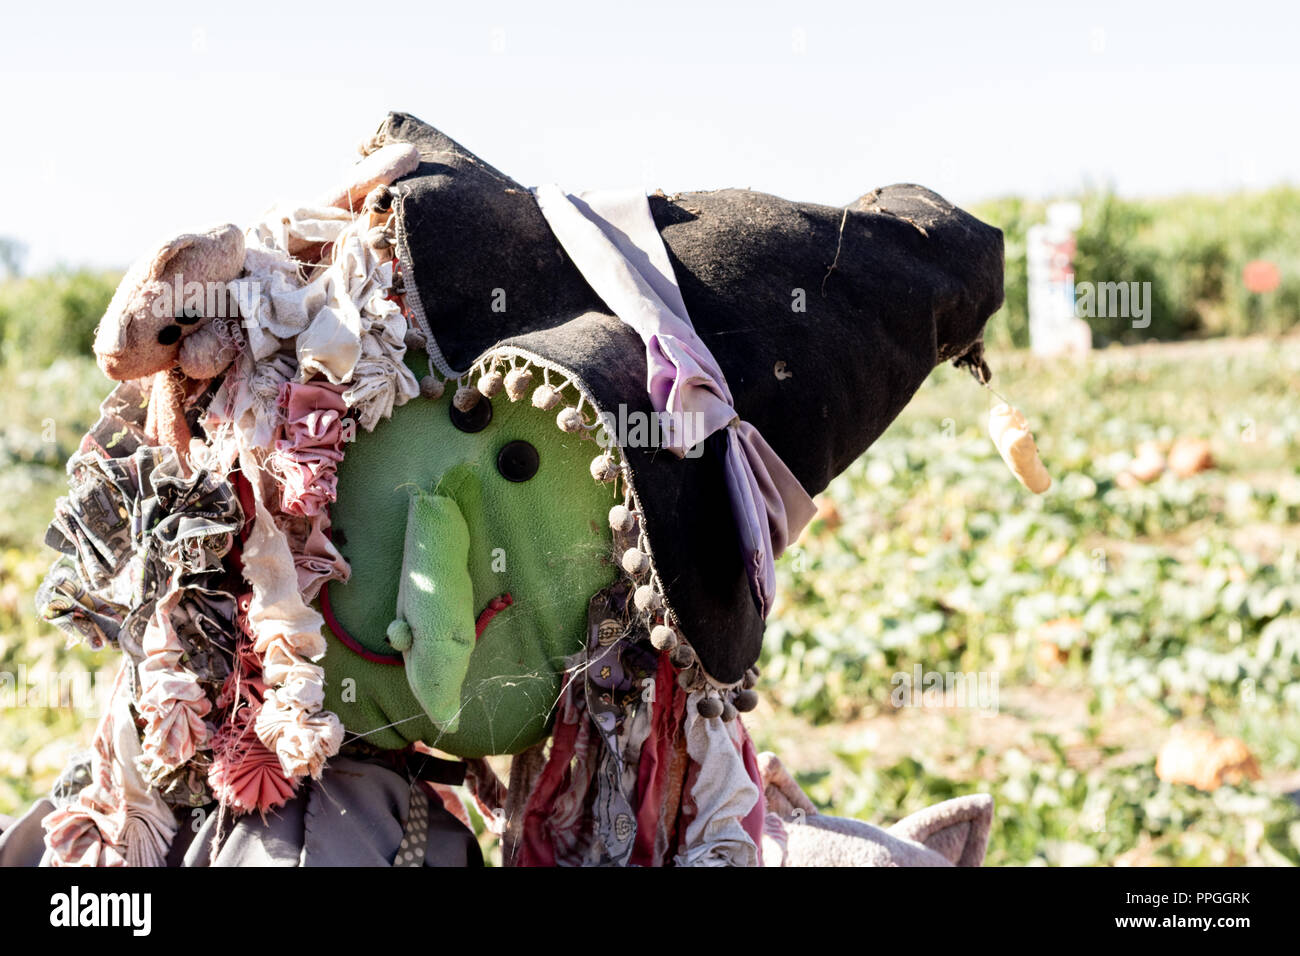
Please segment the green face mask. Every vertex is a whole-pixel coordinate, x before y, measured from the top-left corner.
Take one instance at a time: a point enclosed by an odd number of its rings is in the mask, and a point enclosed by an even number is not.
[[[588,600],[617,577],[605,515],[615,500],[615,485],[594,482],[588,469],[600,446],[556,427],[556,411],[536,410],[526,397],[512,404],[503,392],[467,413],[452,412],[450,387],[440,400],[415,399],[347,446],[338,471],[338,499],[331,511],[334,539],[353,570],[348,584],[331,583],[326,594],[334,620],[364,651],[389,657],[395,664],[368,660],[326,627],[326,707],[339,716],[349,734],[384,748],[399,748],[418,740],[464,758],[520,752],[545,737],[560,693],[565,658],[585,646]]]

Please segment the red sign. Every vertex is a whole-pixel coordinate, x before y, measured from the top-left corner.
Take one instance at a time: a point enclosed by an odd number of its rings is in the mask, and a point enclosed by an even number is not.
[[[1281,278],[1279,270],[1275,263],[1265,260],[1253,260],[1243,267],[1242,279],[1247,290],[1253,293],[1266,293],[1274,291],[1279,287]]]

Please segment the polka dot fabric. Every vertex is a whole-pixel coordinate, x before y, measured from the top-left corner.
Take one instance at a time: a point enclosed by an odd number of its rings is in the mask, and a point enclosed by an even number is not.
[[[429,807],[428,798],[421,789],[413,787],[411,791],[410,807],[402,839],[393,862],[394,867],[419,867],[424,865],[429,833]]]

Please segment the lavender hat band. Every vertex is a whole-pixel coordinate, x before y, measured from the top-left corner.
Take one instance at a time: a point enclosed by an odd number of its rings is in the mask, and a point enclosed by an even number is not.
[[[647,197],[642,190],[600,191],[571,194],[554,185],[543,185],[532,191],[555,236],[591,287],[619,319],[639,334],[646,346],[648,392],[656,412],[665,413],[665,448],[683,458],[688,437],[693,444],[721,429],[727,429],[725,476],[749,584],[764,618],[770,610],[775,592],[775,560],[813,517],[816,507],[803,487],[753,425],[738,418],[723,372],[693,327],[662,240],[652,218]],[[697,428],[672,427],[687,422],[700,424]]]

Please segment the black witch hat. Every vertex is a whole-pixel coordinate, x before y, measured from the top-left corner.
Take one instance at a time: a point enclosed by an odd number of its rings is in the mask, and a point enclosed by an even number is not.
[[[725,375],[739,418],[754,425],[809,495],[821,491],[887,428],[936,364],[950,359],[988,380],[982,356],[982,327],[1003,300],[1003,235],[921,186],[898,185],[879,189],[842,208],[799,203],[744,189],[650,196],[649,206],[696,333]],[[534,194],[437,130],[406,114],[392,113],[382,124],[373,143],[406,142],[419,147],[420,167],[391,187],[396,213],[396,243],[407,308],[424,334],[432,368],[463,383],[457,404],[472,404],[474,388],[490,394],[504,387],[515,400],[542,378],[532,395],[533,405],[561,410],[560,427],[591,427],[582,411],[655,415],[647,388],[647,347],[590,286],[556,237]],[[656,646],[673,648],[676,662],[686,667],[695,656],[709,681],[726,689],[746,681],[761,649],[764,619],[743,563],[724,467],[725,439],[718,432],[704,442],[704,454],[684,458],[643,443],[617,445],[593,463],[593,476],[625,481],[625,505],[614,508],[611,521]]]

